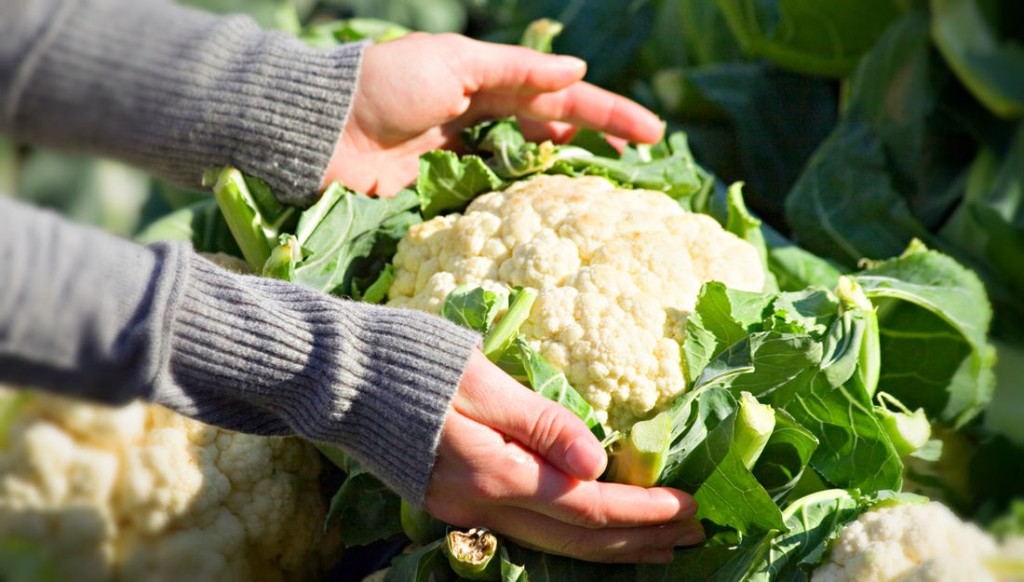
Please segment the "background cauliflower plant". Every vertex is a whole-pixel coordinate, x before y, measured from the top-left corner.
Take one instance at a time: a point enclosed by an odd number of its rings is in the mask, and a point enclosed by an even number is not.
[[[85,582],[114,580],[153,581],[189,580],[256,581],[316,579],[341,552],[336,529],[324,535],[322,525],[327,509],[320,487],[321,459],[313,446],[298,439],[258,437],[222,430],[186,418],[159,406],[136,403],[117,409],[90,405],[40,394],[31,396],[17,412],[0,449],[0,541],[17,540],[49,558],[56,579]],[[13,394],[0,390],[0,398]]]

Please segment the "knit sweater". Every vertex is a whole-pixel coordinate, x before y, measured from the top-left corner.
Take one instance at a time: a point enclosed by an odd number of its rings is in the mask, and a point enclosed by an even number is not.
[[[478,336],[430,315],[339,300],[291,283],[233,274],[212,265],[181,244],[140,246],[0,197],[0,382],[32,386],[109,404],[144,398],[217,426],[261,435],[295,435],[340,446],[409,501],[421,502],[429,479],[445,414]],[[323,51],[308,49],[287,34],[263,32],[246,17],[220,17],[156,0],[0,0],[0,130],[20,141],[101,153],[126,160],[184,186],[195,186],[209,166],[232,165],[266,180],[284,201],[304,204],[316,193],[347,114],[359,69],[361,44]]]

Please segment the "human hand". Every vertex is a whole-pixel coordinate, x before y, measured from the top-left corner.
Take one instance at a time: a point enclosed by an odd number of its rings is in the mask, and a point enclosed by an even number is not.
[[[629,141],[654,142],[663,136],[663,124],[654,114],[634,102],[582,81],[587,65],[575,57],[547,55],[522,47],[487,43],[452,34],[432,35],[417,33],[367,48],[349,117],[325,174],[325,184],[336,180],[358,191],[390,196],[416,178],[419,155],[432,149],[458,147],[459,131],[484,119],[519,116],[525,134],[532,140],[568,141],[577,126],[589,127]]]
[[[674,545],[693,545],[703,540],[703,531],[695,517],[696,505],[691,496],[676,489],[639,487],[594,481],[604,470],[607,460],[603,448],[587,427],[568,410],[522,386],[476,351],[472,357],[445,421],[434,471],[425,497],[425,509],[439,519],[461,527],[487,527],[529,547],[586,560],[605,562],[670,562]]]

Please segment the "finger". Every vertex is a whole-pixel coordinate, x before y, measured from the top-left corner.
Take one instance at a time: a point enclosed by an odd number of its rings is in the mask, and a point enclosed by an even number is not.
[[[533,94],[560,90],[582,79],[586,72],[586,62],[573,56],[545,54],[525,47],[484,42],[453,35],[444,39],[453,45],[454,71],[461,76],[464,86],[468,93],[484,91],[497,91],[511,93]]]
[[[691,496],[678,490],[663,488],[644,488],[620,484],[577,480],[560,471],[518,443],[505,441],[501,434],[454,411],[447,418],[428,497],[439,510],[446,500],[456,501],[447,493],[458,490],[463,502],[478,507],[490,507],[497,504],[523,508],[569,524],[590,528],[651,526],[676,521],[694,521],[696,505]],[[448,521],[456,520],[461,525],[471,526],[481,517],[472,513],[443,516]]]
[[[526,450],[516,451],[517,443],[511,442],[505,445],[507,457],[518,459],[515,474],[509,474],[504,484],[504,497],[509,504],[540,513],[563,522],[590,528],[620,527],[657,525],[675,521],[692,521],[697,511],[697,505],[690,494],[671,488],[646,488],[617,483],[574,480]]]
[[[559,469],[579,479],[592,480],[600,476],[606,467],[607,457],[600,443],[583,422],[565,407],[543,397],[523,386],[489,361],[480,351],[475,350],[453,402],[453,408],[464,415],[517,441]]]
[[[464,117],[468,119],[482,119],[513,115],[545,121],[559,121],[600,131],[634,142],[655,143],[664,135],[664,124],[655,114],[642,106],[624,97],[587,83],[580,82],[560,91],[535,95],[518,95],[490,93],[476,97]]]
[[[524,136],[528,141],[539,142],[550,140],[556,143],[562,144],[570,142],[576,133],[578,128],[570,124],[561,122],[535,120],[527,118],[519,119],[520,126]]]
[[[700,543],[704,538],[703,531],[697,523],[679,522],[661,525],[635,528],[589,529],[564,523],[537,513],[509,508],[498,508],[489,515],[484,526],[502,533],[523,545],[555,554],[591,561],[617,563],[652,561],[665,561],[673,547]]]

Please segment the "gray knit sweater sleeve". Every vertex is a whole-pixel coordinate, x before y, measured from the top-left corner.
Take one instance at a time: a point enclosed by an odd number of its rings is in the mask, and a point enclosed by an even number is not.
[[[222,427],[266,435],[294,434],[341,446],[408,500],[422,500],[446,411],[477,337],[436,317],[339,300],[289,283],[234,275],[215,267],[180,245],[138,246],[0,197],[0,381],[31,385],[112,404],[142,397]],[[90,151],[125,160],[184,186],[196,186],[207,167],[231,165],[267,181],[283,201],[305,204],[316,194],[348,112],[360,66],[361,44],[323,51],[309,49],[287,34],[263,32],[247,17],[219,17],[159,0],[0,0],[0,132],[30,143]]]
[[[354,44],[328,50],[311,50],[286,33],[264,32],[248,17],[220,17],[160,0],[0,0],[0,132],[36,144],[88,150],[125,160],[179,184],[197,188],[203,171],[213,165],[231,165],[267,181],[282,200],[304,204],[319,190],[324,173],[346,118],[360,64],[362,45]]]
[[[341,300],[287,282],[232,274],[197,256],[184,244],[165,244],[143,247],[96,230],[70,224],[51,214],[0,197],[0,271],[5,275],[0,290],[0,382],[30,385],[107,403],[123,403],[138,397],[160,403],[183,413],[226,428],[266,435],[297,434],[315,441],[338,444],[405,498],[418,503],[425,492],[445,414],[469,356],[479,339],[474,333],[427,314]]]

